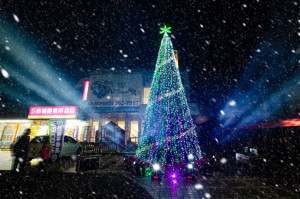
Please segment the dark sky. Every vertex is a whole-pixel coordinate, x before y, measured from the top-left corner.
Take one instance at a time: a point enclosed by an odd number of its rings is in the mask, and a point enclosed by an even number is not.
[[[299,62],[283,60],[291,54],[299,55],[299,40],[300,36],[299,1],[260,0],[242,1],[225,1],[219,0],[193,1],[189,0],[183,1],[96,1],[37,1],[20,0],[16,1],[0,1],[0,24],[9,24],[19,39],[23,39],[30,43],[30,49],[45,60],[59,74],[65,78],[71,85],[75,85],[80,79],[86,77],[98,68],[127,68],[133,71],[137,68],[143,68],[154,70],[157,55],[162,37],[158,29],[165,24],[172,27],[172,40],[174,48],[179,52],[179,65],[181,69],[190,71],[191,93],[191,100],[207,107],[213,112],[217,112],[229,98],[235,88],[239,88],[243,76],[253,62],[267,63],[269,71],[263,71],[275,77],[278,69],[278,63],[286,62],[285,74],[277,80],[283,82],[291,78],[294,73],[299,71]],[[11,67],[16,67],[14,58],[10,58],[2,41],[0,52],[0,66],[10,73],[10,77],[6,78],[0,75],[1,87],[7,89],[1,90],[0,115],[7,116],[9,110],[13,114],[18,114],[20,108],[34,105],[33,101],[45,100],[28,89],[23,89],[22,83],[12,78],[13,74],[9,72]],[[266,53],[258,60],[254,60],[257,52]],[[256,75],[261,76],[259,68],[253,75],[254,83]],[[274,59],[273,55],[278,59],[276,63],[268,61]],[[267,89],[273,89],[273,84],[269,84]],[[21,73],[23,72],[22,67],[18,66]],[[0,40],[5,40],[3,33]],[[35,77],[27,76],[34,81]],[[17,91],[14,97],[10,94]],[[281,51],[271,51],[275,48]]]

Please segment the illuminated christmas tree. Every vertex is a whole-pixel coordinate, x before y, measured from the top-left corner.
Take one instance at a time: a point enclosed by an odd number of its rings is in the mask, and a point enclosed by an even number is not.
[[[156,163],[167,165],[173,165],[177,163],[187,162],[192,159],[195,161],[202,158],[197,136],[195,130],[188,105],[175,56],[171,40],[168,34],[170,31],[171,27],[161,28],[161,33],[164,34],[161,42],[152,83],[149,99],[146,110],[146,115],[136,156],[142,160],[151,164]]]

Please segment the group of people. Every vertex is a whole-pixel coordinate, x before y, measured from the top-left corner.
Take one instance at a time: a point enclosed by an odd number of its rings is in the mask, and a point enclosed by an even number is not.
[[[12,147],[15,158],[13,163],[12,170],[14,172],[24,173],[24,169],[27,161],[27,156],[29,148],[30,137],[31,129],[25,129],[24,133],[17,141]],[[42,147],[38,154],[38,155],[41,159],[41,161],[39,165],[38,173],[44,172],[49,163],[50,158],[51,148],[49,144],[49,142],[45,142]]]

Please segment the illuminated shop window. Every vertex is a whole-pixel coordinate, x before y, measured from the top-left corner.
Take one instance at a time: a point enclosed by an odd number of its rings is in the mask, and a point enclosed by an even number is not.
[[[131,141],[132,142],[138,143],[138,121],[131,121],[130,131],[130,135]]]
[[[152,88],[148,87],[145,87],[144,89],[143,104],[148,104],[149,94],[150,96],[150,89]]]
[[[94,121],[93,124],[94,129],[95,127],[95,131],[97,131],[99,127],[99,122],[98,121]]]
[[[125,121],[118,121],[118,126],[123,129],[125,129]]]

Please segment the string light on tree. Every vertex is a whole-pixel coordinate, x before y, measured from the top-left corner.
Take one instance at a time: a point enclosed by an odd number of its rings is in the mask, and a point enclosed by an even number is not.
[[[171,39],[167,33],[171,33],[171,27],[163,26],[160,32],[163,36],[160,47],[157,60],[150,92],[149,99],[146,110],[146,115],[138,148],[136,156],[142,160],[151,164],[170,165],[178,164],[182,162],[196,161],[202,158],[197,136],[193,123],[182,83],[180,73],[176,61]]]

